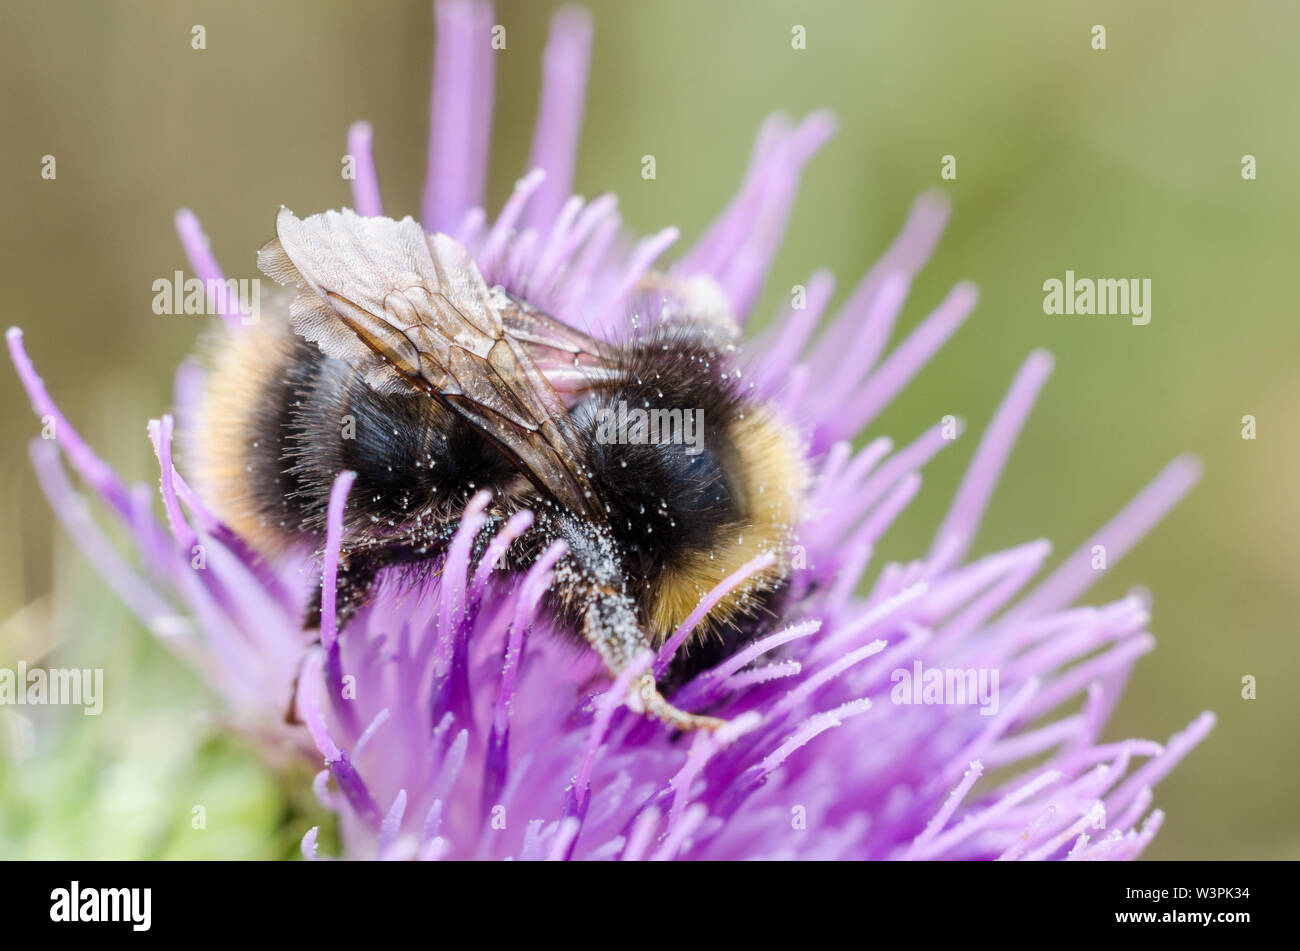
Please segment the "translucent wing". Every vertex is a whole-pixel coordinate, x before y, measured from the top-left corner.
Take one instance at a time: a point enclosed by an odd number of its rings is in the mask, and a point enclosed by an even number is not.
[[[618,348],[587,335],[497,288],[503,302],[499,308],[506,331],[513,338],[521,342],[551,385],[561,393],[574,393],[609,385],[622,379],[625,371]]]
[[[382,391],[420,390],[443,401],[497,443],[541,490],[575,511],[592,513],[591,496],[565,403],[531,351],[558,365],[550,372],[569,387],[578,388],[578,366],[584,359],[591,373],[614,373],[614,354],[605,346],[486,286],[467,249],[445,234],[427,236],[413,219],[396,220],[333,211],[300,219],[284,208],[277,217],[277,237],[259,251],[259,267],[272,278],[300,289],[289,313],[296,331],[328,355],[357,367],[371,386]],[[571,372],[559,373],[566,360]]]

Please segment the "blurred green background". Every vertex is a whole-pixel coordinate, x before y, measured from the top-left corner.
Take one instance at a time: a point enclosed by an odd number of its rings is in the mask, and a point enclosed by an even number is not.
[[[906,331],[960,278],[977,281],[982,299],[974,317],[873,429],[905,441],[948,412],[981,429],[1026,353],[1040,345],[1055,352],[1058,366],[1008,468],[977,543],[981,552],[1044,536],[1063,558],[1177,453],[1191,449],[1206,462],[1204,482],[1087,600],[1117,597],[1139,582],[1152,589],[1158,649],[1140,663],[1107,734],[1165,739],[1205,708],[1218,712],[1219,727],[1156,791],[1168,820],[1149,857],[1300,858],[1300,748],[1297,744],[1297,486],[1300,328],[1293,280],[1300,212],[1298,8],[1272,2],[758,2],[600,2],[577,185],[580,193],[618,192],[625,220],[641,232],[678,224],[686,248],[738,185],[759,121],[772,110],[834,109],[841,132],[811,164],[760,313],[766,315],[817,266],[835,271],[839,301],[891,239],[917,192],[942,183],[955,204],[951,225],[902,318]],[[348,123],[369,118],[388,212],[416,211],[423,168],[432,30],[429,2],[117,2],[9,0],[0,37],[0,194],[4,323],[23,326],[29,350],[63,410],[110,462],[131,479],[156,479],[144,420],[169,408],[172,366],[190,351],[203,319],[153,315],[151,282],[186,266],[171,224],[178,206],[197,211],[229,276],[254,276],[254,257],[281,202],[304,213],[350,202],[339,168]],[[24,445],[39,430],[12,372],[0,372],[0,519],[0,665],[39,660],[110,668],[102,718],[26,707],[27,724],[0,710],[0,857],[272,856],[293,854],[309,819],[249,749],[215,729],[215,705],[195,678],[140,631],[54,523],[30,472]],[[527,158],[550,2],[499,2],[509,47],[499,54],[490,206],[497,209]],[[1153,321],[1047,318],[1040,285],[1069,268],[1082,275],[1152,279]],[[974,445],[969,436],[929,466],[923,493],[886,540],[885,558],[923,554]],[[957,181],[939,182],[942,155],[957,156]],[[642,154],[657,155],[657,181],[640,179]],[[1241,157],[1257,156],[1258,180],[1242,181]],[[57,180],[40,179],[42,155],[57,156]],[[1241,699],[1241,677],[1258,677],[1258,700]],[[1242,415],[1258,418],[1258,440],[1241,439]],[[193,805],[207,805],[207,830],[190,829]],[[190,49],[192,25],[207,28],[207,50]],[[792,25],[806,26],[807,50],[791,50]],[[1106,26],[1107,50],[1091,49],[1092,25]]]

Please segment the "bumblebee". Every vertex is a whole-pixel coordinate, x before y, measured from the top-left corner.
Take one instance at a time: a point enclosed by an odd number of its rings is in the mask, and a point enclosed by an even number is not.
[[[712,608],[681,653],[695,665],[742,639],[787,579],[792,528],[799,518],[807,478],[798,437],[724,369],[739,335],[717,291],[657,273],[642,280],[644,296],[672,312],[622,344],[596,339],[485,282],[466,247],[444,234],[427,235],[416,222],[332,211],[302,219],[282,208],[273,239],[258,252],[259,269],[293,292],[291,303],[253,325],[226,330],[213,348],[191,449],[196,482],[225,522],[266,556],[304,547],[323,549],[330,489],[340,471],[356,472],[345,515],[336,597],[340,631],[367,599],[385,569],[432,570],[456,531],[468,500],[482,489],[492,493],[475,558],[513,513],[532,510],[533,527],[510,545],[501,567],[522,572],[556,539],[566,543],[547,601],[566,628],[585,639],[615,676],[642,650],[663,644],[716,584],[765,551],[775,558]],[[663,695],[651,673],[634,682],[629,703],[675,729],[716,728],[724,721],[676,709]],[[319,625],[320,597],[305,609],[305,628]],[[672,432],[654,432],[657,419]]]

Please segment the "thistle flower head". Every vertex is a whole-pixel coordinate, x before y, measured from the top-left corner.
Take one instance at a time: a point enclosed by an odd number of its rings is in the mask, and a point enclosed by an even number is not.
[[[200,671],[240,727],[321,764],[314,793],[339,819],[344,855],[365,858],[1134,858],[1162,823],[1150,790],[1213,725],[1207,713],[1165,743],[1100,738],[1135,661],[1152,647],[1147,598],[1139,592],[1100,607],[1075,606],[1094,581],[1093,546],[1104,545],[1111,567],[1197,481],[1198,463],[1180,457],[1072,555],[1044,574],[1051,547],[1043,540],[972,558],[970,549],[998,477],[1052,364],[1045,352],[1029,355],[989,424],[930,549],[911,562],[877,565],[873,549],[921,488],[921,468],[958,434],[958,421],[945,419],[899,448],[883,437],[851,447],[974,309],[975,289],[960,284],[897,346],[888,345],[911,282],[936,247],[948,210],[940,196],[922,195],[893,245],[832,314],[833,278],[821,270],[808,277],[799,299],[725,366],[801,432],[813,478],[797,536],[788,598],[759,638],[681,687],[673,702],[729,719],[715,734],[673,735],[625,707],[628,686],[643,670],[661,671],[716,601],[767,565],[763,555],[718,584],[655,657],[647,653],[611,684],[593,658],[558,635],[542,606],[560,550],[552,547],[522,576],[492,570],[498,555],[530,525],[526,513],[508,522],[480,561],[471,556],[488,498],[473,498],[435,578],[410,591],[389,580],[340,635],[331,597],[351,476],[342,473],[333,489],[324,557],[264,560],[217,518],[173,463],[174,417],[151,421],[148,432],[161,467],[162,518],[155,516],[148,487],[126,485],[84,443],[45,392],[14,330],[9,349],[38,414],[56,420],[57,443],[35,440],[31,457],[56,514],[144,624]],[[652,268],[711,289],[743,323],[761,295],[804,165],[834,131],[829,115],[766,121],[739,191],[689,251],[674,254],[675,229],[635,239],[622,227],[613,195],[587,200],[570,195],[593,28],[585,12],[567,7],[555,17],[544,59],[537,129],[528,170],[495,218],[483,210],[493,90],[490,7],[483,3],[439,2],[427,179],[419,220],[468,246],[485,278],[565,321],[610,340],[634,334],[638,283]],[[352,202],[361,215],[383,214],[367,125],[357,124],[347,137],[356,165]],[[65,462],[130,534],[139,557],[132,562],[109,544],[65,472]],[[181,211],[176,225],[199,278],[222,278],[194,215]],[[177,419],[191,419],[200,371],[186,364],[177,376]],[[320,643],[300,628],[303,606],[324,576]],[[303,837],[303,854],[316,855],[316,829]],[[240,313],[229,310],[230,333],[240,333]]]

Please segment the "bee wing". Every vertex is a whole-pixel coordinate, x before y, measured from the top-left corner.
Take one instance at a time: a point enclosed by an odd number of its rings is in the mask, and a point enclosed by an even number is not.
[[[503,299],[500,312],[506,331],[512,338],[524,344],[530,355],[553,387],[563,393],[576,393],[616,383],[625,376],[625,364],[617,347],[592,337],[538,310],[522,300],[501,292]]]
[[[499,291],[488,289],[466,248],[444,234],[428,236],[410,216],[400,221],[333,211],[300,219],[284,208],[277,217],[277,237],[259,251],[259,267],[272,278],[300,289],[289,312],[296,331],[328,355],[356,367],[372,387],[385,392],[418,390],[440,399],[499,445],[541,490],[575,511],[591,513],[590,487],[580,465],[577,441],[563,399],[529,352],[530,345],[557,350],[578,345],[575,337],[559,333],[556,320],[538,320]],[[518,337],[508,328],[502,307],[523,333]]]

